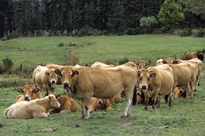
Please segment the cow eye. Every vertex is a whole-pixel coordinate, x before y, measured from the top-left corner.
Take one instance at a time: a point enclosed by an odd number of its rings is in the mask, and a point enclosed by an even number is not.
[[[59,75],[62,77],[63,77],[63,74]]]

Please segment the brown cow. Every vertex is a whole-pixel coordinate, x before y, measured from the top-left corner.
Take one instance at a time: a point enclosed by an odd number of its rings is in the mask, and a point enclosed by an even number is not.
[[[55,69],[50,69],[46,67],[38,65],[34,71],[33,73],[33,77],[32,77],[34,85],[40,89],[40,92],[43,88],[45,92],[45,96],[47,96],[50,92],[54,92],[56,85],[56,84],[58,80],[58,76],[55,72]]]
[[[95,62],[95,63],[91,65],[91,67],[95,67],[104,68],[114,67],[114,65],[109,65],[99,62]]]
[[[40,94],[38,87],[37,89],[37,87],[33,88],[34,87],[30,84],[31,85],[24,85],[24,86],[23,88],[19,88],[16,90],[20,93],[22,93],[25,95],[18,95],[15,101],[15,103],[17,102],[24,101],[28,101],[36,99],[38,99],[42,98],[41,92]]]
[[[204,59],[203,53],[194,52],[192,53],[183,53],[181,57],[182,60],[189,60],[195,58],[197,58],[201,60],[202,62]]]
[[[196,69],[194,69],[192,68],[194,67],[189,64],[185,63],[182,63],[178,64],[167,64],[173,69],[174,75],[174,79],[175,85],[173,86],[178,87],[186,86],[187,89],[185,90],[187,91],[186,94],[187,95],[186,98],[189,98],[189,91],[187,90],[192,90],[190,91],[193,92],[195,85],[194,87],[196,80]],[[164,61],[162,61],[162,63],[167,63]],[[191,98],[193,98],[192,96]]]
[[[49,112],[50,114],[53,113],[59,113],[72,112],[76,112],[78,108],[78,107],[75,101],[71,98],[64,96],[62,96],[58,94],[54,94],[56,98],[61,105],[59,108],[55,109],[51,109]]]
[[[141,60],[134,63],[138,66],[138,70],[139,68],[140,70],[144,68],[145,70],[145,66],[148,66],[149,64],[150,63],[143,60]]]
[[[131,108],[131,103],[132,95],[134,88],[137,83],[137,74],[138,76],[137,68],[135,64],[131,62],[129,62],[122,65],[114,67],[104,69],[102,68],[88,67],[74,68],[71,66],[66,66],[60,69],[56,69],[56,73],[62,77],[61,79],[64,89],[68,89],[69,88],[72,95],[75,99],[81,100],[82,106],[82,114],[81,118],[85,118],[83,119],[86,120],[90,118],[90,113],[89,115],[91,97],[96,97],[105,99],[109,99],[112,98],[117,95],[124,90],[125,92],[126,107],[123,114],[121,118],[130,116]]]
[[[200,76],[202,72],[202,62],[197,58],[192,59],[187,61],[188,60],[181,60],[179,59],[175,60],[171,58],[167,58],[164,62],[163,60],[163,63],[174,64],[181,64],[179,63],[189,64],[191,66],[192,72],[194,75],[195,78],[196,76],[196,81],[194,81],[194,86],[192,86],[194,91],[198,90],[197,89],[197,86],[199,82]],[[190,98],[193,98],[193,93],[192,91],[190,92],[192,97]]]
[[[110,103],[119,103],[121,101],[121,97],[119,95],[113,98],[109,99],[110,101]]]
[[[137,102],[138,104],[142,104],[145,105],[145,96],[143,90],[143,88],[142,90],[139,86],[137,89]],[[150,96],[148,105],[152,105],[152,100]],[[160,98],[157,97],[155,104],[156,105],[157,104],[159,100],[158,99]]]
[[[186,98],[186,88],[184,87],[176,87],[173,93],[173,97],[176,98],[182,98],[180,97],[185,98]]]
[[[10,119],[21,118],[25,119],[38,118],[45,118],[49,116],[50,115],[48,111],[52,108],[59,108],[60,106],[59,102],[57,100],[54,95],[50,95],[44,98],[32,100],[28,102],[29,101],[24,101],[18,102],[12,105],[4,111],[4,115],[8,118]]]
[[[152,99],[152,107],[153,111],[155,108],[155,104],[158,96],[159,98],[159,100],[157,104],[157,108],[161,107],[160,106],[160,95],[169,95],[169,106],[172,106],[172,94],[174,87],[174,77],[172,68],[171,68],[167,65],[158,65],[160,66],[150,67],[147,69],[137,70],[141,73],[139,73],[140,79],[140,88],[142,88],[145,96],[145,110],[148,110],[147,106],[148,106],[150,96]]]
[[[105,99],[92,97],[91,100],[90,112],[97,111],[111,111],[111,107],[109,99]]]

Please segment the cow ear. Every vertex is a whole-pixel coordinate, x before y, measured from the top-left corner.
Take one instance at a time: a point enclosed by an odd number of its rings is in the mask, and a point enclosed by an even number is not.
[[[169,64],[164,60],[161,62],[164,64]]]
[[[45,75],[49,76],[51,74],[49,72],[45,72]]]
[[[60,98],[61,95],[57,94],[56,96],[55,94],[56,99]]]
[[[151,72],[150,77],[152,77],[152,78],[156,76],[156,73],[152,73]]]
[[[71,78],[75,76],[75,74],[78,75],[79,73],[79,71],[77,70],[73,70],[72,68],[72,72],[70,76]]]
[[[39,88],[35,87],[32,91],[33,93],[37,93],[39,90]]]
[[[23,89],[22,88],[18,88],[17,91],[20,93],[24,93]]]
[[[171,64],[178,64],[178,61],[177,60],[173,60],[173,63]]]
[[[58,69],[56,69],[55,72],[56,74],[62,76],[62,74],[60,70]]]
[[[135,62],[136,65],[139,65],[139,62]]]

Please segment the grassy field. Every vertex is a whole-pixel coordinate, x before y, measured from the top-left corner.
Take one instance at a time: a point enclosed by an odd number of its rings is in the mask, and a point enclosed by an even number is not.
[[[143,111],[144,105],[137,105],[132,107],[131,116],[128,118],[120,119],[125,107],[124,100],[123,98],[119,104],[111,104],[112,110],[109,112],[97,112],[91,113],[91,118],[87,121],[80,120],[81,110],[80,104],[77,100],[78,108],[77,113],[53,114],[49,118],[39,119],[6,119],[3,113],[6,108],[13,104],[17,95],[19,95],[16,88],[24,86],[13,87],[12,85],[7,88],[0,88],[0,136],[27,135],[102,135],[149,135],[172,136],[189,136],[204,135],[205,131],[205,112],[204,108],[205,100],[205,74],[203,73],[201,77],[200,85],[192,100],[182,99],[174,99],[171,109],[161,98],[161,108],[152,111],[150,106],[148,111]],[[120,60],[126,57],[130,60],[137,60],[141,59],[148,60],[152,60],[153,65],[159,57],[164,56],[164,58],[171,57],[176,54],[179,59],[181,53],[186,52],[192,52],[204,49],[205,38],[180,37],[161,35],[139,35],[137,36],[108,36],[86,37],[37,37],[13,39],[8,41],[0,42],[0,60],[7,56],[11,58],[15,65],[23,64],[24,65],[35,65],[41,63],[54,63],[59,64],[70,63],[65,54],[69,52],[80,60],[80,64],[88,63],[91,64],[95,61],[99,61],[103,62],[110,61],[117,65]],[[23,80],[15,75],[0,75],[0,83],[5,80],[5,76],[8,82],[14,79]],[[70,42],[78,44],[74,47],[56,47],[60,43],[69,44]],[[55,92],[62,95],[66,94],[61,85],[56,88]],[[44,130],[49,128],[53,128],[57,131],[51,132],[43,132]],[[168,128],[157,128],[159,127],[168,125]],[[205,64],[203,64],[203,71],[205,71]],[[22,50],[24,46],[28,50]],[[79,125],[79,127],[74,127],[75,125]]]

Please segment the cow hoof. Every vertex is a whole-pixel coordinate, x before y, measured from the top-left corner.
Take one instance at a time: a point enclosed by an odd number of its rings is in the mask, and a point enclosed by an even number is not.
[[[165,101],[165,105],[166,104],[169,102]]]
[[[89,119],[85,118],[82,120],[86,121]]]
[[[194,91],[195,92],[197,92],[196,88]]]
[[[144,108],[145,111],[148,111],[148,109]]]
[[[80,117],[79,119],[84,119],[84,117]]]
[[[120,118],[121,119],[126,117],[124,116],[123,114]]]
[[[156,108],[160,108],[160,106],[156,106]]]

